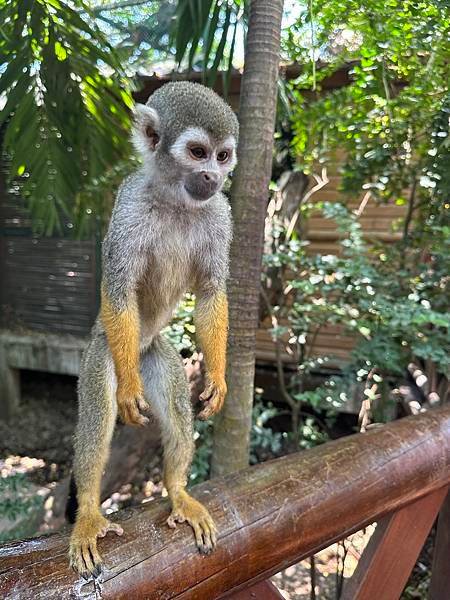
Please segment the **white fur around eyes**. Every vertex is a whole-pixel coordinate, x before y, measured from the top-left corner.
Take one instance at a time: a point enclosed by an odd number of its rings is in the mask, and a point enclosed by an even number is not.
[[[212,170],[218,169],[224,172],[228,172],[232,170],[236,163],[236,141],[233,136],[229,136],[216,145],[204,129],[197,127],[193,127],[187,129],[179,136],[171,147],[170,152],[177,162],[191,168],[194,167],[199,169],[204,168],[208,168]],[[215,152],[228,151],[231,155],[228,161],[222,163],[218,163],[215,156],[210,156],[209,160],[201,161],[197,161],[191,158],[187,151],[188,144],[194,145],[197,144],[205,147],[208,153]]]
[[[192,127],[187,129],[179,136],[171,147],[170,152],[178,162],[183,162],[186,158],[186,148],[188,143],[194,144],[198,144],[205,147],[209,151],[212,145],[210,138],[206,131],[204,129],[197,127]]]
[[[229,172],[233,169],[236,164],[237,160],[236,153],[236,141],[233,136],[229,136],[229,137],[223,140],[217,147],[217,151],[219,152],[223,151],[227,151],[230,155],[229,159],[225,162],[219,164]]]
[[[219,144],[218,145],[219,150],[223,149],[226,150],[231,150],[234,152],[236,148],[236,141],[234,137],[230,136],[225,139]]]
[[[149,153],[149,141],[146,132],[146,127],[151,126],[157,131],[159,127],[159,117],[156,111],[151,107],[141,104],[136,104],[133,109],[134,122],[131,139],[136,151],[144,157]]]

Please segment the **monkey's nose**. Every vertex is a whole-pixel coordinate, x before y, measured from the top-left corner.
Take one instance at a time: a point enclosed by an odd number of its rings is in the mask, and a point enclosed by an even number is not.
[[[216,173],[211,171],[202,171],[201,174],[202,179],[206,182],[210,184],[218,184],[220,176]]]

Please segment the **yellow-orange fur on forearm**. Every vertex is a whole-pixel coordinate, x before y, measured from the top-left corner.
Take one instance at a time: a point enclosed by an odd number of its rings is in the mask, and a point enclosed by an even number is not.
[[[198,299],[194,322],[195,320],[196,333],[199,344],[204,356],[208,377],[212,380],[216,382],[224,381],[226,364],[226,352],[228,329],[228,304],[226,295],[224,291],[220,291],[211,296]]]
[[[135,301],[130,302],[128,307],[124,310],[119,312],[113,309],[104,290],[102,290],[101,317],[114,363],[118,384],[124,394],[134,397],[142,393],[142,386],[139,371],[139,357],[140,353],[139,344],[140,333],[138,308]]]

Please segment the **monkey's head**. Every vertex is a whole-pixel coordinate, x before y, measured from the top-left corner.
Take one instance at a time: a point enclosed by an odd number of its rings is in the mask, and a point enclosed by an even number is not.
[[[225,179],[236,163],[236,149],[238,137],[238,121],[233,111],[216,93],[202,85],[188,82],[173,82],[163,86],[153,93],[145,105],[137,104],[135,108],[135,123],[133,133],[133,141],[144,160],[144,168],[150,169],[152,179],[170,187],[175,197],[197,203],[202,203],[210,198],[221,189]]]

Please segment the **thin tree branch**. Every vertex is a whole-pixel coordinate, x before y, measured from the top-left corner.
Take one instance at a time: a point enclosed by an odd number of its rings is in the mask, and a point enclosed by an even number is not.
[[[377,383],[373,383],[371,386],[372,378],[376,371],[376,367],[373,367],[370,371],[366,379],[364,394],[362,399],[360,412],[358,418],[360,425],[360,432],[363,433],[370,427],[372,420],[372,400],[380,398],[380,394],[376,394],[378,387]],[[370,393],[369,395],[365,393],[369,388],[370,385]]]
[[[322,168],[321,176],[314,174],[313,175],[317,183],[305,194],[301,200],[301,204],[306,203],[312,195],[327,185],[329,181],[326,168]],[[295,212],[290,222],[286,231],[286,239],[289,240],[296,225],[300,212],[300,206]]]
[[[414,178],[411,189],[408,205],[408,209],[407,214],[405,218],[403,230],[403,244],[406,250],[406,248],[409,235],[409,230],[411,223],[413,214],[416,207],[414,203],[417,184],[417,180],[418,179]]]
[[[277,374],[281,393],[283,397],[292,410],[296,410],[299,404],[289,393],[287,389],[281,355],[280,340],[277,338],[275,342],[276,350],[276,356]],[[271,318],[273,328],[278,327],[278,321],[276,317],[273,313],[272,307],[263,286],[261,286],[261,295]]]
[[[96,14],[95,17],[100,20],[106,23],[118,31],[122,33],[126,33],[129,34],[130,32],[128,28],[117,22],[111,19],[100,14]]]

